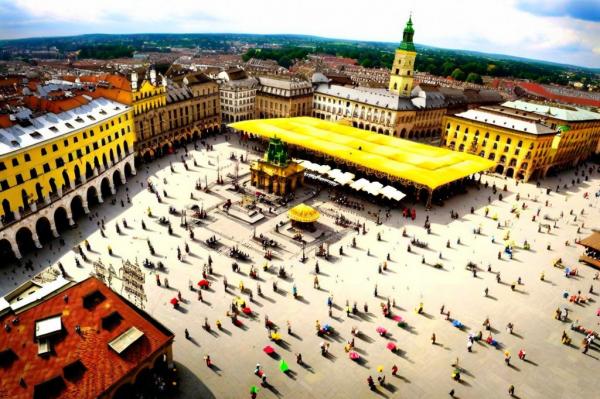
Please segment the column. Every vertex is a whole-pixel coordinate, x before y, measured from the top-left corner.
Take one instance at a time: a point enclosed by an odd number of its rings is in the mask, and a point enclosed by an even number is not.
[[[82,175],[81,178],[82,184],[84,184],[87,182],[87,178],[86,175]]]
[[[93,176],[96,177],[97,177],[99,172],[98,173],[98,168],[96,167],[94,167],[93,172]]]
[[[16,222],[17,221],[21,220],[22,217],[19,210],[17,209],[13,211],[15,218]]]
[[[112,195],[115,195],[116,191],[114,185],[114,183],[113,182],[109,180],[109,184],[110,190]]]
[[[75,188],[75,184],[74,180],[70,180],[69,183],[71,189],[74,189]]]
[[[59,234],[56,227],[55,219],[53,218],[49,218],[50,220],[50,225],[52,234],[54,238],[58,238],[59,236]]]
[[[32,202],[30,205],[30,207],[32,211],[32,212],[36,212],[37,210],[37,204],[36,202]]]
[[[51,200],[49,195],[47,193],[44,197],[44,201],[46,205],[50,204]]]
[[[69,226],[74,226],[74,224],[75,224],[72,216],[72,212],[70,207],[66,207],[68,223],[69,223]]]
[[[32,238],[36,248],[41,249],[42,247],[41,242],[40,244],[39,238],[36,231],[32,231]]]
[[[61,197],[63,196],[63,192],[62,187],[58,187],[57,190],[58,196]]]
[[[102,194],[101,190],[97,190],[98,196],[98,201],[101,205],[104,201],[102,195]]]
[[[22,259],[22,256],[19,249],[18,244],[17,244],[15,239],[11,239],[13,240],[9,240],[9,242],[11,246],[11,248],[14,254],[17,259]]]
[[[87,200],[82,200],[82,204],[84,211],[86,215],[89,214],[90,211],[89,210]]]

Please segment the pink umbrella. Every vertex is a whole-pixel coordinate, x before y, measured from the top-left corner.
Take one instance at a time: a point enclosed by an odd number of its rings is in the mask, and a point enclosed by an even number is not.
[[[356,360],[360,359],[360,355],[356,352],[352,352],[354,351],[350,352],[349,353],[349,358],[352,360]]]
[[[251,314],[252,312],[251,308],[248,307],[244,307],[242,310],[243,313],[247,315]]]
[[[173,305],[177,305],[179,302],[179,300],[175,297],[171,299],[170,302]]]
[[[392,342],[388,342],[387,346],[386,346],[388,350],[393,351],[397,350],[396,349],[396,347],[395,343]]]
[[[405,320],[399,315],[395,315],[391,318],[395,321],[398,322],[402,322]]]
[[[274,348],[268,345],[264,347],[263,350],[266,354],[270,355],[274,353],[275,352]]]
[[[378,328],[377,326],[376,332],[380,335],[384,335],[388,332],[387,331],[384,327],[379,326]]]

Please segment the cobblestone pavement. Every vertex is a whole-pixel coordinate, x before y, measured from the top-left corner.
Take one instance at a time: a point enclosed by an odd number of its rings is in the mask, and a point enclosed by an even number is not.
[[[598,331],[598,295],[588,293],[591,284],[600,292],[600,281],[593,281],[595,270],[576,262],[583,248],[573,245],[574,238],[587,236],[593,226],[600,226],[599,202],[592,194],[599,189],[600,173],[593,172],[590,181],[571,186],[574,170],[543,181],[542,188],[487,176],[483,180],[507,188],[501,202],[490,188],[472,189],[427,212],[418,204],[416,220],[405,219],[397,209],[376,226],[373,215],[380,209],[370,203],[359,213],[330,202],[325,191],[313,198],[310,185],[297,195],[323,212],[317,226],[326,236],[304,248],[309,261],[300,263],[302,249],[295,240],[274,231],[275,223],[287,220],[286,210],[298,201],[277,210],[252,227],[216,208],[228,198],[239,200],[240,196],[226,187],[212,184],[212,193],[194,190],[195,181],[215,183],[218,165],[223,176],[235,173],[230,153],[247,154],[232,136],[232,143],[214,139],[215,151],[189,151],[199,164],[186,171],[181,161],[182,151],[141,168],[126,186],[133,203],[127,205],[125,187],[119,187],[114,206],[108,201],[92,209],[93,218],[80,220],[76,229],[63,234],[68,245],[58,249],[56,241],[31,257],[37,270],[61,262],[74,279],[86,278],[93,269],[90,262],[77,269],[72,248],[87,238],[94,252],[87,254],[118,269],[123,259],[162,261],[167,269],[159,273],[162,282],[168,278],[170,289],[155,284],[155,271],[146,268],[146,310],[175,332],[174,356],[182,376],[181,398],[249,398],[249,387],[260,383],[252,371],[259,362],[272,387],[262,388],[257,397],[349,398],[382,397],[430,398],[445,397],[453,388],[458,398],[505,397],[512,383],[519,398],[555,398],[596,397],[600,391],[598,346],[582,355],[579,345],[583,336],[569,329],[571,320]],[[194,242],[179,224],[180,218],[168,214],[169,205],[179,209],[195,204],[211,211],[196,227]],[[265,261],[261,247],[251,236],[264,234],[280,243],[270,268],[286,265],[287,281],[261,269]],[[253,317],[240,316],[241,327],[234,326],[226,313],[235,297],[244,297],[253,312]],[[203,302],[189,288],[190,281],[196,288],[209,254],[214,262],[211,288],[203,292]],[[1,286],[3,293],[28,278],[27,272],[4,266]],[[481,324],[489,317],[492,337],[500,343],[499,349],[478,341],[467,351],[468,334],[482,331],[485,339],[489,334]],[[227,248],[237,244],[252,257],[250,262],[240,262],[241,273],[233,273]],[[315,251],[320,242],[331,243],[331,261],[319,258],[319,289],[314,289]],[[366,223],[366,235],[335,225],[335,214]],[[351,361],[344,349],[354,326],[360,331],[353,350],[360,355],[361,361]],[[382,315],[381,307],[388,300],[395,302],[392,313],[406,320],[405,328]],[[281,343],[270,342],[263,321],[267,316],[280,329]],[[365,383],[369,375],[376,379],[380,365],[387,380],[374,394]],[[563,299],[563,292],[575,293],[579,290],[591,301],[578,306]],[[321,338],[315,334],[315,321],[333,326],[336,334]],[[565,270],[551,266],[559,256],[568,267],[578,269],[577,277],[565,278]],[[146,188],[147,179],[154,181],[160,193],[168,192],[161,205]],[[498,252],[503,251],[506,233],[515,248],[512,260]],[[211,252],[203,241],[214,234],[224,246]],[[177,311],[168,302],[179,290],[185,300]],[[555,309],[567,307],[570,321],[554,320]],[[406,250],[412,238],[427,242],[429,248]],[[450,379],[456,359],[463,374],[460,383]],[[157,221],[162,215],[172,221],[173,236]],[[346,316],[346,303],[357,303],[359,314]],[[568,183],[569,188],[546,195],[545,188]],[[184,252],[185,242],[190,249],[183,262],[177,261],[177,246]],[[238,289],[240,283],[254,293],[254,303]],[[102,238],[96,223],[104,217],[107,238]],[[322,357],[319,346],[323,341],[330,344],[329,356]],[[465,268],[469,260],[479,266],[476,277]],[[246,163],[239,166],[240,182],[248,179]],[[573,339],[572,347],[561,344],[563,330]],[[259,269],[259,281],[248,276],[251,264]],[[278,370],[281,358],[291,367],[287,375]],[[216,367],[208,369],[202,358],[209,353]],[[550,233],[538,231],[538,221],[552,226]],[[326,300],[331,294],[335,304],[330,318]],[[275,349],[275,356],[267,356],[262,349],[269,344]],[[201,327],[206,317],[213,329],[210,333]],[[426,215],[431,223],[431,235],[423,227]],[[149,255],[147,240],[156,248],[156,256]],[[385,348],[390,341],[398,347],[396,354]],[[521,348],[527,352],[526,362],[516,356]],[[302,353],[304,365],[296,364],[295,353]],[[378,335],[377,327],[387,328],[388,337]],[[505,365],[505,350],[512,355],[510,366]],[[113,288],[120,292],[120,280],[112,279]],[[386,271],[377,271],[389,254]],[[299,300],[292,297],[293,284],[298,288]],[[521,248],[525,239],[532,245],[530,251]],[[512,335],[505,329],[509,322],[515,324]],[[450,219],[450,210],[458,211],[459,219]],[[441,307],[450,312],[450,320],[439,312]],[[451,320],[459,320],[463,329],[453,327]],[[398,367],[397,377],[390,374],[393,364]],[[216,330],[216,320],[222,321],[223,330]],[[191,333],[190,341],[184,338],[185,327]],[[225,276],[231,288],[222,289]],[[272,290],[274,280],[278,282],[278,293]],[[265,295],[257,296],[257,283]],[[423,315],[414,311],[422,303]],[[584,192],[590,192],[590,200],[583,199]],[[115,223],[120,224],[121,234],[116,233]],[[531,222],[539,208],[540,217]],[[140,228],[143,218],[148,230]],[[293,334],[286,331],[289,320]],[[436,345],[429,340],[435,332]],[[146,216],[149,206],[154,217]],[[518,219],[512,206],[520,210]],[[482,234],[472,233],[479,226]],[[106,252],[110,244],[113,256]]]

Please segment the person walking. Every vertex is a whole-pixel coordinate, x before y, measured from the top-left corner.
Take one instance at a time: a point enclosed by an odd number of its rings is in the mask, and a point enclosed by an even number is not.
[[[508,389],[508,392],[509,396],[514,397],[515,389],[514,385],[511,384]]]

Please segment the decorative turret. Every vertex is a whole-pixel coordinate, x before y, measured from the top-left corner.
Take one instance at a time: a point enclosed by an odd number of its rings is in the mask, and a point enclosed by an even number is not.
[[[288,162],[288,154],[285,145],[281,139],[275,137],[270,139],[267,150],[265,154],[265,161],[281,166],[286,166]]]

